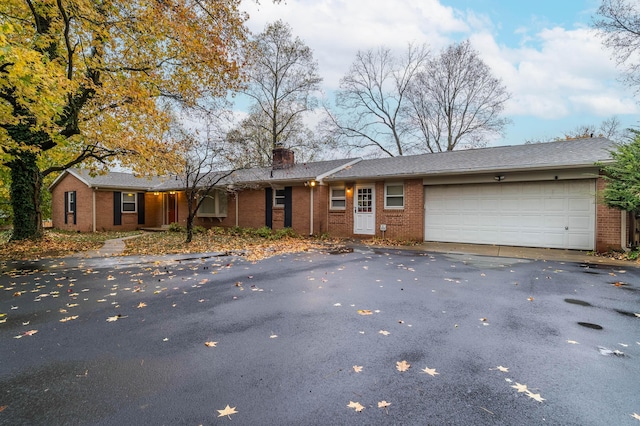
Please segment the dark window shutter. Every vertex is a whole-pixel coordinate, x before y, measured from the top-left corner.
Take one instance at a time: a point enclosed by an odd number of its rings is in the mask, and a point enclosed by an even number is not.
[[[137,194],[138,212],[138,224],[141,225],[145,224],[145,193],[141,193],[143,192]]]
[[[121,202],[121,192],[118,192],[114,191],[114,207],[113,211],[114,221],[114,225],[121,225],[122,223]]]
[[[67,224],[68,222],[68,208],[69,194],[68,192],[64,192],[64,223]]]
[[[269,187],[265,189],[265,226],[272,228],[272,218],[273,198],[273,189]]]
[[[72,194],[73,194],[72,199],[73,197],[73,224],[76,225],[77,223],[77,196],[76,191],[73,191]]]
[[[292,227],[292,187],[284,187],[285,196],[284,203],[284,227]]]

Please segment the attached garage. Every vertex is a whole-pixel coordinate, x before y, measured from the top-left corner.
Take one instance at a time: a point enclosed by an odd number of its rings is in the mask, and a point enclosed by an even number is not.
[[[492,183],[424,186],[425,212],[424,241],[467,243],[568,249],[591,250],[595,249],[596,199],[596,185],[594,179],[560,180],[538,182]]]

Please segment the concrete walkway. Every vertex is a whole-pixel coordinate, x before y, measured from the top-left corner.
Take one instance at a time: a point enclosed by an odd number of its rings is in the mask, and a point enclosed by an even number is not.
[[[71,257],[88,258],[97,258],[114,256],[118,256],[122,254],[125,248],[125,240],[139,237],[144,234],[140,234],[114,239],[106,240],[101,248],[96,250],[92,250],[75,254]]]

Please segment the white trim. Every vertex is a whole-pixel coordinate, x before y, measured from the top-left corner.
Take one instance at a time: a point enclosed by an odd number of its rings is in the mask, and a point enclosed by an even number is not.
[[[313,235],[314,231],[314,187],[310,185],[310,231],[309,235]]]
[[[361,161],[364,159],[360,158],[359,158],[342,165],[322,174],[317,176],[315,179],[319,184],[322,184],[322,180],[328,176],[332,174],[336,173]]]
[[[332,211],[345,211],[346,209],[347,199],[346,186],[344,185],[336,185],[334,186],[329,186],[329,209]],[[336,200],[344,201],[345,205],[342,207],[334,207],[333,204],[334,199],[333,192],[335,190],[342,190],[344,191],[344,195],[345,196],[336,198]]]
[[[125,191],[121,192],[121,213],[126,214],[132,213],[136,213],[138,212],[137,207],[138,209],[138,201],[137,192],[130,191]],[[125,195],[129,196],[130,194],[134,196],[133,197],[134,210],[124,210],[125,198],[124,200]],[[126,204],[132,204],[129,200]]]

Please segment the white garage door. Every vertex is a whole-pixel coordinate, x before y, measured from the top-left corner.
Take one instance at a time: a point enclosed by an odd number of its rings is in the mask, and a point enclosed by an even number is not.
[[[595,180],[576,180],[568,181],[506,183],[430,186],[425,186],[425,241],[486,244],[590,250],[594,250],[595,232]]]

